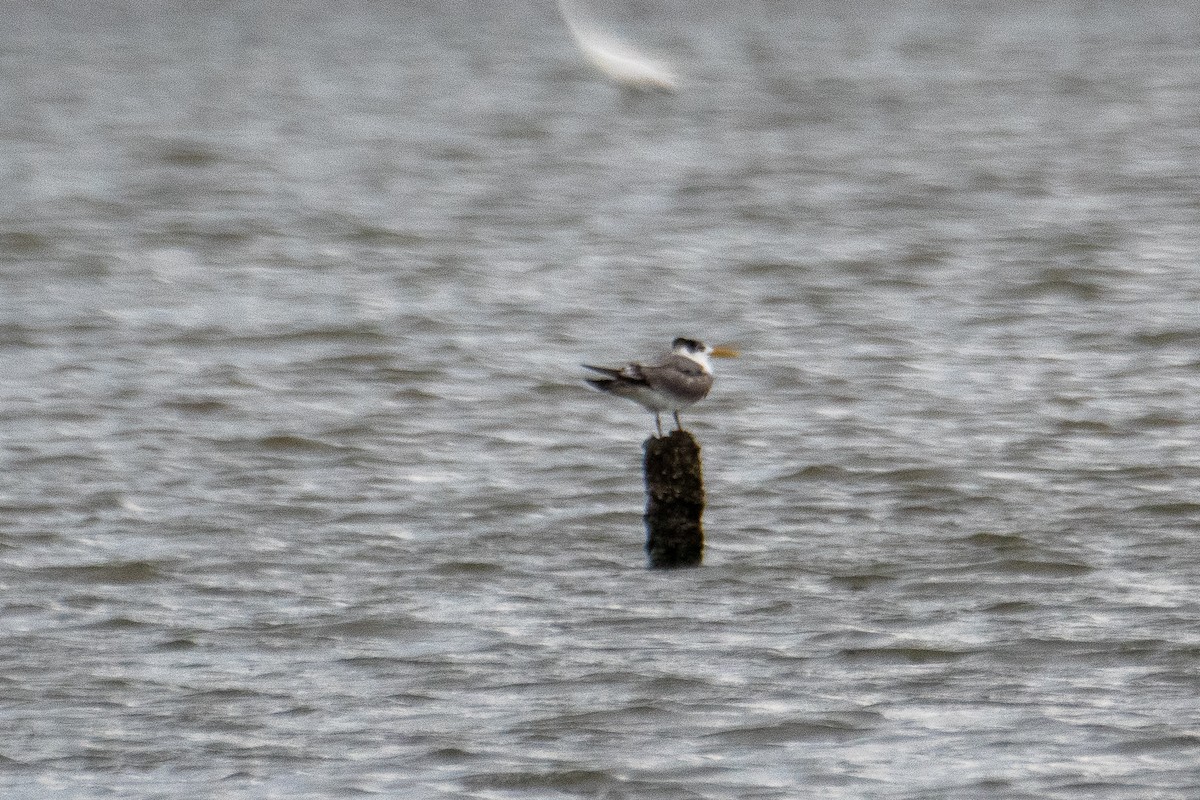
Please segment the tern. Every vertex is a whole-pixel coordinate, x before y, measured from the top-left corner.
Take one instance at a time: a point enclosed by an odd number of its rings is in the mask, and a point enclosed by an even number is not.
[[[673,70],[665,63],[645,55],[616,38],[604,32],[569,0],[558,0],[559,11],[570,34],[581,52],[597,69],[622,86],[632,90],[648,92],[673,92],[678,88],[679,80]]]
[[[713,383],[713,375],[710,357],[727,358],[736,357],[738,352],[725,346],[711,347],[694,339],[680,337],[673,340],[671,352],[658,364],[650,365],[633,362],[619,368],[613,368],[583,364],[585,368],[601,374],[606,377],[585,379],[590,386],[597,390],[633,401],[654,413],[659,437],[663,435],[661,413],[672,410],[678,430],[683,430],[679,412],[707,397]]]

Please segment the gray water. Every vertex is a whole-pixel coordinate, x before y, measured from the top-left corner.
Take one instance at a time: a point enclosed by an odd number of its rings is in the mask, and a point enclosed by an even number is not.
[[[1200,794],[1200,112],[1200,13],[1180,3],[611,3],[596,13],[683,74],[677,95],[627,96],[583,64],[549,3],[176,3],[13,3],[0,26],[0,156],[0,783],[5,798],[1038,798],[1190,798]],[[667,573],[644,568],[640,448],[654,421],[637,406],[586,392],[578,365],[654,355],[677,334],[739,345],[743,358],[721,363],[713,395],[684,418],[704,447],[707,493],[705,566]]]

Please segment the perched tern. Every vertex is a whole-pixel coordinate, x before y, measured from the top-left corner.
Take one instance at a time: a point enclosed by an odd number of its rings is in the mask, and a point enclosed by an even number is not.
[[[682,430],[679,412],[705,398],[712,387],[713,377],[710,357],[729,358],[739,355],[736,351],[725,346],[711,347],[697,340],[680,337],[673,340],[671,352],[657,365],[648,365],[632,362],[618,369],[584,364],[585,368],[602,374],[606,377],[584,379],[594,389],[633,401],[655,414],[658,435],[662,437],[661,413],[672,410],[678,430]]]

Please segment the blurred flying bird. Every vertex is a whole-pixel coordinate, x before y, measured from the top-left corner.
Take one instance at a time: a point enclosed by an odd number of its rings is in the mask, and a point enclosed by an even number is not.
[[[569,0],[557,0],[560,13],[571,35],[586,58],[598,69],[623,87],[640,91],[659,91],[674,92],[678,86],[678,78],[669,66],[640,52],[601,30],[595,23],[585,20]]]

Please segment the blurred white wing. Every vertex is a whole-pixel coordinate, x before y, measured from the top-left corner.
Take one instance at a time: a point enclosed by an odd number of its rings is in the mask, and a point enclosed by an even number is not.
[[[581,51],[596,68],[621,85],[643,91],[675,91],[678,86],[678,78],[668,65],[639,52],[631,47],[599,30],[595,25],[584,21],[570,6],[568,0],[558,0],[560,12],[569,31]]]

